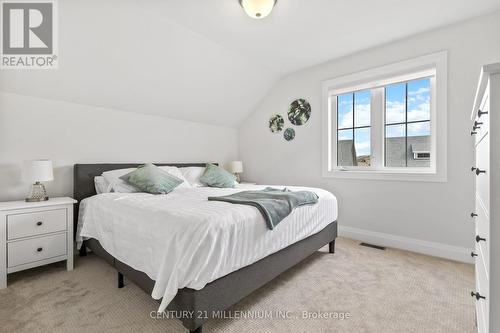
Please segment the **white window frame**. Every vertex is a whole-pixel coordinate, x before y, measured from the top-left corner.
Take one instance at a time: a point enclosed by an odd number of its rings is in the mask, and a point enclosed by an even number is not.
[[[322,171],[323,177],[385,180],[420,181],[447,182],[447,51],[439,52],[400,62],[328,80],[322,83],[322,111],[323,115],[322,146]],[[384,110],[385,86],[392,83],[402,82],[431,76],[431,150],[430,167],[385,167],[383,159],[384,154],[385,118],[385,112],[371,113],[371,136],[372,166],[368,167],[362,166],[337,166],[337,123],[336,96],[346,93],[363,90],[372,89],[371,110]],[[373,128],[384,129],[377,132]]]

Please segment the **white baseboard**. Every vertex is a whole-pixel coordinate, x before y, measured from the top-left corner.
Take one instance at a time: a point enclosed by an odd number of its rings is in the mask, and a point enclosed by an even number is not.
[[[395,248],[448,259],[468,263],[474,263],[470,255],[471,249],[433,242],[416,239],[400,236],[344,226],[339,226],[338,229],[339,236],[349,238],[376,245]]]

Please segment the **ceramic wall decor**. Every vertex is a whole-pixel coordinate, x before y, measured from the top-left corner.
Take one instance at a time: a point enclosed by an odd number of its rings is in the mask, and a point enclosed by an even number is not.
[[[284,132],[284,138],[286,141],[290,141],[294,139],[295,135],[295,130],[291,128],[287,128]]]
[[[303,125],[309,120],[311,113],[311,107],[308,101],[304,99],[295,99],[290,105],[288,112],[288,118],[292,124],[298,126]]]
[[[269,130],[270,128],[271,132],[276,133],[282,131],[284,126],[284,121],[283,117],[277,114],[271,117],[269,121]]]

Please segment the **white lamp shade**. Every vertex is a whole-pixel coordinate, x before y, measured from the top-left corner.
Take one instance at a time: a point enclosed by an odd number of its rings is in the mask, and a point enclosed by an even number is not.
[[[233,161],[228,164],[228,171],[234,174],[235,173],[242,173],[243,171],[243,162],[241,161]]]
[[[53,168],[52,161],[48,160],[32,160],[30,161],[25,161],[23,168],[23,178],[28,181],[32,182],[45,181],[53,181]]]
[[[247,15],[255,19],[261,19],[269,15],[273,9],[276,3],[276,0],[240,0],[240,3]]]

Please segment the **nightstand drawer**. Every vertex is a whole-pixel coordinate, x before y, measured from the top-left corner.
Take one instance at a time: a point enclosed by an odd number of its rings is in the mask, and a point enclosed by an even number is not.
[[[12,267],[33,262],[60,256],[67,254],[67,233],[61,233],[59,234],[51,235],[8,243],[7,247],[8,253],[8,267]]]
[[[7,236],[9,240],[26,237],[67,230],[67,226],[66,209],[59,209],[55,210],[50,210],[28,213],[24,213],[9,215],[7,215]]]

